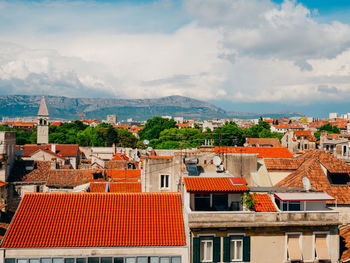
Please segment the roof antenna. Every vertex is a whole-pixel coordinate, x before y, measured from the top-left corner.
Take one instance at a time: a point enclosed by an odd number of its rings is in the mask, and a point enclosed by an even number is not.
[[[311,185],[310,181],[307,177],[303,177],[302,180],[302,181],[304,188],[305,191],[310,191],[311,187]]]

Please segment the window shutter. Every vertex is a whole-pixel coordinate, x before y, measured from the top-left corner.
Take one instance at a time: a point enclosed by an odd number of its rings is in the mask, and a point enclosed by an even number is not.
[[[214,237],[213,240],[213,262],[218,262],[222,261],[220,259],[220,253],[221,245],[220,247],[221,239],[220,237]]]
[[[250,261],[250,236],[244,236],[243,239],[243,261],[248,262]]]
[[[224,248],[223,253],[223,261],[226,262],[230,262],[230,237],[224,237],[224,241],[223,246]]]
[[[200,238],[198,237],[194,237],[193,240],[193,248],[192,252],[193,256],[193,263],[200,263]]]

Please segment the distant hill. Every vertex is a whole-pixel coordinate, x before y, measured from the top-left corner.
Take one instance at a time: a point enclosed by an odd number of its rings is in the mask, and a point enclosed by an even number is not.
[[[278,118],[296,116],[301,116],[301,113],[289,112],[255,113],[234,112],[224,110],[210,103],[182,96],[172,96],[154,99],[118,99],[96,98],[71,98],[59,96],[45,96],[50,118],[79,119],[75,114],[85,113],[87,119],[97,118],[101,120],[106,119],[106,115],[113,114],[117,115],[118,120],[125,120],[130,117],[136,120],[146,120],[155,116],[182,116],[188,119],[194,119],[198,120],[209,119],[234,118],[259,118],[260,116],[267,117]],[[9,95],[7,96],[0,96],[0,117],[36,116],[40,103],[41,96],[35,95],[31,96],[25,95]]]

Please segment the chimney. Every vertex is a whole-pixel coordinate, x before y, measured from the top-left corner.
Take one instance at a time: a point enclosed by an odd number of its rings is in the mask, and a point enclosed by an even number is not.
[[[50,169],[52,170],[57,169],[57,159],[56,158],[52,158],[51,161],[51,165]]]
[[[55,153],[56,153],[56,146],[57,145],[53,144],[51,146],[51,151]]]

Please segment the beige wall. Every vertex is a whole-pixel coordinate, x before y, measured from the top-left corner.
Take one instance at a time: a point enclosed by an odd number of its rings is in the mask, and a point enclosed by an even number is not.
[[[295,171],[293,170],[285,171],[277,170],[273,170],[268,172],[270,180],[271,180],[272,186],[276,184],[285,178],[293,172]]]
[[[188,247],[125,247],[103,248],[95,247],[97,248],[30,248],[8,249],[4,249],[4,254],[0,259],[0,263],[3,263],[4,257],[9,258],[29,258],[52,257],[98,257],[102,256],[106,257],[111,256],[125,257],[127,256],[131,257],[140,256],[182,256],[182,263],[188,263]]]
[[[250,262],[255,263],[260,263],[264,262],[275,263],[287,262],[287,242],[286,233],[301,233],[301,245],[303,260],[303,262],[317,262],[314,256],[314,232],[325,232],[329,233],[328,239],[329,251],[332,263],[338,262],[339,254],[339,238],[337,226],[321,227],[323,226],[316,226],[314,227],[287,227],[253,228],[243,229],[245,228],[228,229],[219,231],[215,229],[197,230],[191,233],[192,237],[200,235],[211,234],[222,237],[222,238],[231,234],[243,234],[251,237],[251,258]],[[221,263],[223,260],[223,240],[221,243]],[[191,262],[192,260],[192,250],[191,252]]]

